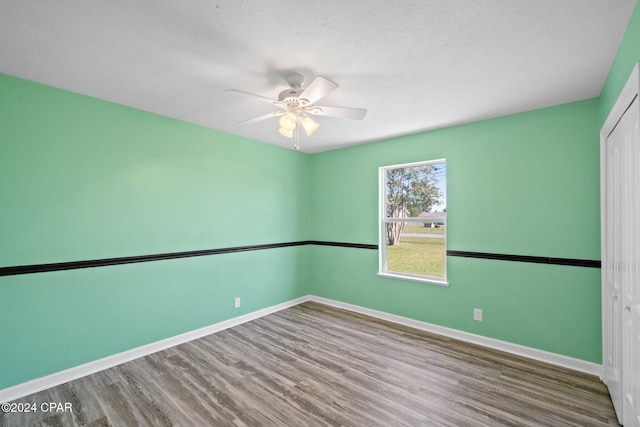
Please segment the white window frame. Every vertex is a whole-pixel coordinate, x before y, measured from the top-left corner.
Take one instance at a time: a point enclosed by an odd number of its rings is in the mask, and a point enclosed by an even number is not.
[[[446,252],[447,244],[448,220],[445,229],[445,253],[444,278],[391,271],[387,271],[387,253],[386,224],[390,222],[395,222],[416,223],[421,224],[425,222],[424,218],[417,217],[409,218],[387,218],[386,174],[387,170],[412,167],[430,164],[443,163],[446,165],[446,159],[431,160],[386,166],[379,168],[379,267],[378,276],[432,284],[440,286],[448,286],[447,259]]]

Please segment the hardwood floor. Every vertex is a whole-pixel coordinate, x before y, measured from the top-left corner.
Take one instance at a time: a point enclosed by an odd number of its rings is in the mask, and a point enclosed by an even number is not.
[[[358,426],[588,426],[618,425],[606,387],[595,377],[315,303],[305,303],[224,331],[169,349],[15,401],[35,405],[37,413],[0,413],[0,425],[5,426],[261,426],[310,426],[333,425]],[[54,402],[73,407],[69,412],[41,411],[42,402]]]

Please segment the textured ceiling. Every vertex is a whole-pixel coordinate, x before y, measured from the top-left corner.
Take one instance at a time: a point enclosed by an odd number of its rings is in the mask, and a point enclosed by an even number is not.
[[[321,74],[341,85],[318,104],[364,108],[369,112],[363,121],[319,117],[320,128],[311,137],[301,136],[301,151],[312,153],[594,97],[599,95],[637,0],[503,0],[361,1],[155,0],[0,0],[0,72],[285,147],[292,147],[292,141],[278,134],[277,119],[242,125],[236,122],[272,111],[271,105],[224,91],[232,87],[273,98],[287,87],[281,76],[295,70],[310,79]]]

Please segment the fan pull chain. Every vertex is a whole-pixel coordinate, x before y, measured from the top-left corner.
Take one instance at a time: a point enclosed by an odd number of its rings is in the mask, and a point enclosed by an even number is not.
[[[294,149],[297,151],[299,151],[299,126],[296,125],[293,131],[294,131]]]

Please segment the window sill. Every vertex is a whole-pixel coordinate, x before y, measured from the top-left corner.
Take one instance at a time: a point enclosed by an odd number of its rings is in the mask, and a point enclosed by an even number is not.
[[[444,279],[432,278],[424,276],[415,275],[398,273],[384,272],[380,272],[376,274],[381,277],[412,281],[417,282],[426,283],[439,286],[449,286],[448,282]]]

